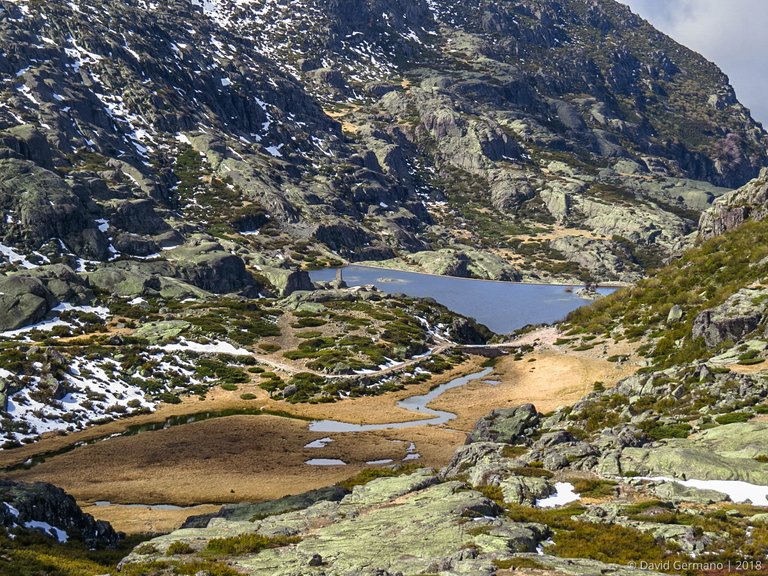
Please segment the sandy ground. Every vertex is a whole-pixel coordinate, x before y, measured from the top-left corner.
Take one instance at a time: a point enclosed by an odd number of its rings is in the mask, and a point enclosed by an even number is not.
[[[724,366],[729,370],[735,373],[742,374],[755,374],[763,372],[768,371],[768,363],[764,362],[763,363],[750,365],[733,364],[729,364]]]
[[[412,441],[424,465],[438,467],[446,464],[475,422],[493,409],[531,402],[543,413],[579,400],[599,380],[610,386],[633,371],[635,366],[619,366],[604,359],[602,347],[587,352],[566,352],[553,344],[559,334],[550,328],[522,336],[527,341],[539,340],[540,348],[516,362],[511,356],[501,358],[489,376],[443,394],[430,407],[454,412],[459,416],[443,426],[426,426],[360,433],[324,434],[309,431],[305,420],[271,416],[236,416],[214,419],[133,436],[112,438],[53,457],[33,468],[6,474],[18,480],[54,482],[75,496],[95,517],[113,522],[116,528],[127,532],[173,530],[189,515],[211,511],[215,504],[275,498],[337,483],[367,466],[366,461],[386,459],[403,460]],[[22,448],[0,452],[0,466],[21,462],[35,453],[60,448],[82,440],[119,432],[131,424],[160,421],[171,415],[237,407],[281,409],[304,417],[363,423],[401,422],[424,417],[395,406],[402,397],[425,393],[431,386],[477,370],[485,359],[473,356],[467,363],[424,384],[395,393],[318,405],[294,405],[271,399],[254,384],[242,385],[236,392],[212,391],[204,402],[194,397],[179,405],[162,406],[155,414],[121,420],[65,437],[55,436]],[[164,511],[114,506],[86,506],[100,499],[118,503],[208,505],[198,510]],[[346,466],[309,466],[304,462],[311,458],[337,458],[348,462]],[[303,448],[308,442],[329,435],[335,440],[322,449]],[[245,402],[238,397],[243,392],[257,393],[258,399]]]
[[[615,385],[620,379],[629,375],[634,371],[634,367],[627,366],[617,367],[616,363],[573,354],[565,355],[552,349],[526,355],[523,360],[515,361],[511,356],[503,357],[497,364],[493,374],[484,381],[495,380],[500,384],[485,384],[483,380],[473,381],[459,389],[449,390],[432,403],[431,407],[456,413],[460,418],[449,424],[461,429],[470,429],[477,420],[495,408],[507,408],[526,403],[533,403],[539,412],[546,413],[574,403],[591,391],[596,381],[602,381],[607,387]]]

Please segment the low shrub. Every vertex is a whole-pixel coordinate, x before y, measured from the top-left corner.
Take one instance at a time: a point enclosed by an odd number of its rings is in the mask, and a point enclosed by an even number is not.
[[[170,545],[166,551],[166,556],[181,555],[191,554],[196,550],[186,542],[180,541],[175,541]]]
[[[230,555],[234,556],[238,555],[253,554],[265,549],[282,547],[299,542],[301,538],[295,537],[277,536],[271,537],[253,533],[249,533],[231,537],[210,540],[205,548],[206,552],[216,555]]]

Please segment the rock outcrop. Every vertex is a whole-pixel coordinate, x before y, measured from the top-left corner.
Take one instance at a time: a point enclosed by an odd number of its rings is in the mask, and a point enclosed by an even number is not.
[[[724,233],[736,227],[749,220],[762,220],[768,217],[768,168],[764,168],[757,177],[740,188],[723,196],[716,201],[711,208],[702,213],[699,223],[699,232],[702,238],[710,238]]]
[[[696,338],[703,337],[708,347],[714,347],[726,341],[737,342],[757,329],[761,324],[765,316],[766,306],[768,299],[768,289],[762,288],[745,288],[735,293],[719,306],[700,312],[694,320],[692,328],[692,336]]]
[[[63,542],[73,539],[81,540],[88,546],[94,548],[112,547],[118,543],[119,536],[107,522],[94,520],[92,516],[81,511],[73,497],[59,488],[47,483],[21,483],[9,480],[0,480],[0,524],[12,534],[19,529],[37,530],[52,539]]]
[[[540,424],[540,418],[533,404],[525,404],[516,408],[495,410],[477,422],[474,428],[467,438],[467,443],[481,442],[488,441],[498,443],[516,444],[532,436]]]

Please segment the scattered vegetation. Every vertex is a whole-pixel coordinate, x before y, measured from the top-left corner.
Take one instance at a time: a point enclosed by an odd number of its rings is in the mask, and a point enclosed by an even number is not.
[[[768,221],[758,222],[748,222],[727,234],[704,241],[701,245],[687,252],[671,265],[660,269],[651,277],[630,288],[621,290],[586,307],[575,310],[568,316],[566,326],[571,336],[589,334],[632,340],[642,337],[648,338],[648,344],[641,351],[653,361],[655,370],[710,357],[717,353],[719,349],[708,349],[702,340],[691,338],[692,321],[700,311],[719,305],[741,288],[761,279],[768,273],[768,262],[763,260],[768,254]],[[666,318],[673,305],[678,305],[685,311],[682,320],[674,325],[666,325]]]
[[[4,529],[0,529],[0,573],[9,576],[88,576],[115,572],[118,563],[136,546],[149,537],[148,535],[135,535],[122,540],[116,548],[108,549],[90,549],[81,541],[73,539],[66,543],[56,543],[36,530],[22,531],[18,532],[14,539],[9,539]]]

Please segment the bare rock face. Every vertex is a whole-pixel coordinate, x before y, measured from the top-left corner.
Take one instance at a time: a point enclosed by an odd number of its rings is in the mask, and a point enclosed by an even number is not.
[[[0,330],[13,330],[43,320],[51,309],[62,302],[80,304],[90,300],[92,295],[86,286],[85,281],[65,265],[52,265],[0,277]]]
[[[525,404],[515,408],[495,410],[479,421],[466,440],[468,444],[485,441],[514,444],[530,436],[539,427],[540,417],[533,404]]]
[[[737,342],[759,327],[765,316],[766,307],[765,302],[768,295],[768,290],[745,288],[736,293],[719,306],[700,312],[693,321],[692,334],[694,338],[702,337],[710,348],[728,340]]]
[[[702,214],[699,223],[699,233],[702,238],[710,238],[724,233],[740,225],[748,220],[764,220],[768,215],[768,167],[761,171],[759,176],[742,187],[723,196],[714,203],[712,207]]]

